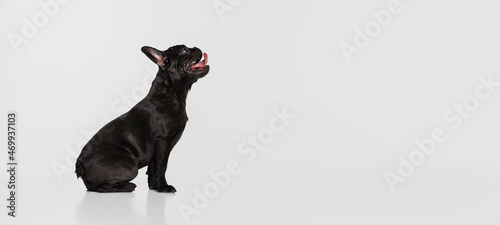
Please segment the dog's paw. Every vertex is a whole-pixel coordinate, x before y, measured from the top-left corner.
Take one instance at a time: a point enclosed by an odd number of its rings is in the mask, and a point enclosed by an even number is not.
[[[176,189],[171,185],[166,185],[168,186],[158,188],[157,190],[158,192],[169,193],[175,193],[176,191]]]

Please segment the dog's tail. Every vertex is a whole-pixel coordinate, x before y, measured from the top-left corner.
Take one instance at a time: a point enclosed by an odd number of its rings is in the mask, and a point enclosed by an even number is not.
[[[84,175],[85,171],[85,170],[81,161],[77,160],[76,164],[75,165],[75,169],[76,167],[75,171],[77,178],[78,178]]]

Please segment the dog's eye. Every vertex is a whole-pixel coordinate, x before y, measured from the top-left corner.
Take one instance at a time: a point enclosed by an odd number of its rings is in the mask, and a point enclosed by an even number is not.
[[[183,49],[181,53],[184,54],[185,54],[189,51],[187,49]]]

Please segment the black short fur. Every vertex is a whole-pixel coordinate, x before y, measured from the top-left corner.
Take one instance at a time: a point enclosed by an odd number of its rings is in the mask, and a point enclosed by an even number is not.
[[[106,192],[130,192],[134,190],[136,185],[130,182],[138,174],[138,169],[147,166],[147,171],[149,188],[162,192],[176,192],[175,188],[167,183],[165,176],[169,156],[172,149],[179,140],[188,120],[185,108],[187,94],[193,84],[200,78],[204,77],[209,71],[209,67],[206,63],[206,53],[202,66],[193,66],[201,60],[203,55],[202,51],[196,47],[188,48],[182,44],[172,47],[165,51],[160,51],[154,48],[145,46],[141,48],[142,52],[160,67],[147,96],[126,113],[110,122],[100,129],[83,148],[76,162],[75,169],[77,177],[81,177],[85,185],[89,191]]]

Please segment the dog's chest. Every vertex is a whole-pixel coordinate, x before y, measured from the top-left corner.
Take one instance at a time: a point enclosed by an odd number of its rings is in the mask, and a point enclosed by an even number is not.
[[[163,85],[155,85],[152,89],[151,98],[145,100],[150,103],[153,109],[152,116],[153,129],[154,129],[156,134],[163,137],[174,136],[180,133],[182,133],[185,127],[188,120],[184,105],[185,103],[185,98],[183,98],[182,92],[178,93],[173,87],[161,84]]]
[[[179,133],[182,133],[185,127],[188,120],[187,114],[184,109],[176,108],[170,108],[168,109],[163,109],[157,110],[152,119],[153,126],[152,126],[155,131],[156,135],[154,136],[160,136],[165,137],[175,135]]]

